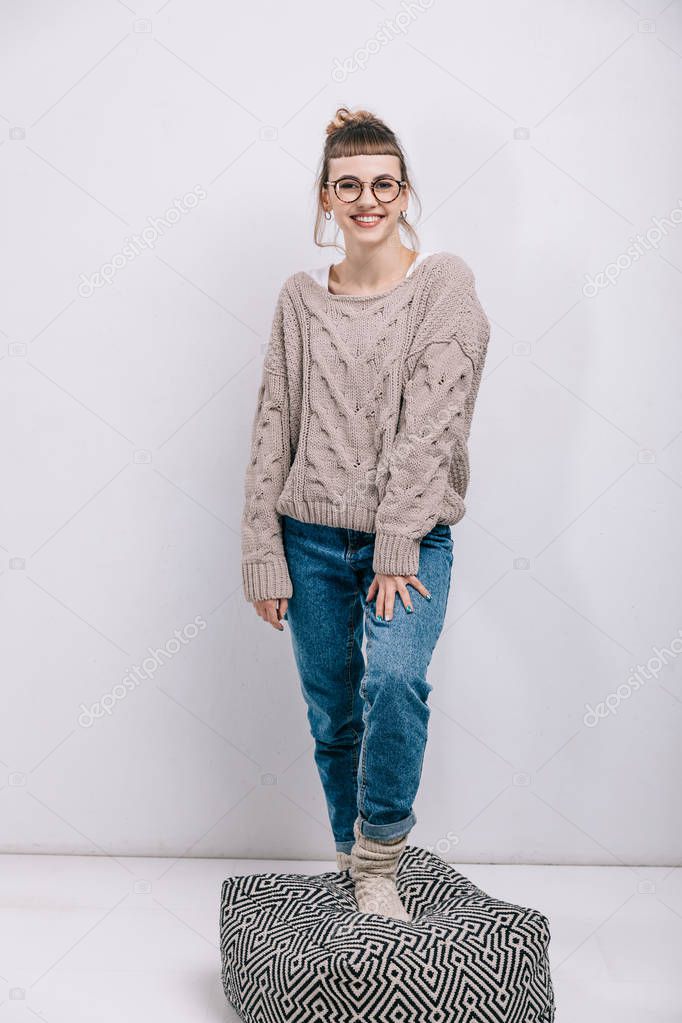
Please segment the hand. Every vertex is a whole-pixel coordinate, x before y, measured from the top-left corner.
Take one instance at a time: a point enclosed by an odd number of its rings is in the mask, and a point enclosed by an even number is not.
[[[288,603],[288,598],[278,598],[256,601],[252,603],[258,615],[265,621],[269,623],[278,631],[284,631],[284,627],[281,620],[287,609]]]
[[[377,617],[381,617],[387,621],[392,621],[395,593],[398,592],[406,609],[413,609],[410,596],[407,589],[408,584],[414,586],[424,597],[430,598],[429,592],[416,575],[403,576],[399,575],[376,574],[369,589],[366,600],[370,601],[377,593],[376,604],[376,611]]]

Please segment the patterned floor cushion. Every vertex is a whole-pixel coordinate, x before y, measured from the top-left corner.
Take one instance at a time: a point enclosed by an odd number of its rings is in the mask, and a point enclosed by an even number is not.
[[[244,1023],[554,1023],[554,995],[547,956],[550,937],[548,919],[537,910],[500,901],[486,894],[441,858],[417,846],[406,845],[398,865],[397,883],[404,905],[413,918],[409,923],[358,911],[349,871],[312,875],[265,873],[231,877],[222,883],[220,919],[221,977],[225,994]]]

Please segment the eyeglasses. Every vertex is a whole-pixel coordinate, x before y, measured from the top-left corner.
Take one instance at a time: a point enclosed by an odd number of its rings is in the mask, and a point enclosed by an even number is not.
[[[382,176],[371,182],[364,182],[353,176],[346,176],[334,181],[326,181],[324,185],[333,185],[336,196],[343,202],[350,203],[356,201],[362,194],[364,185],[369,184],[375,199],[383,203],[394,201],[400,193],[402,188],[407,182],[401,180],[397,180],[391,176]]]

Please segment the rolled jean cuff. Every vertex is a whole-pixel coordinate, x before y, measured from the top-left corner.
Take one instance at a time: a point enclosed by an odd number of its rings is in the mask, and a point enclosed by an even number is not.
[[[354,839],[349,841],[335,843],[336,852],[341,852],[345,853],[350,854],[354,844]]]
[[[412,810],[408,816],[396,822],[385,824],[372,824],[365,819],[361,817],[360,829],[363,835],[379,841],[389,841],[393,839],[400,838],[409,832],[414,826],[417,820],[415,813]]]

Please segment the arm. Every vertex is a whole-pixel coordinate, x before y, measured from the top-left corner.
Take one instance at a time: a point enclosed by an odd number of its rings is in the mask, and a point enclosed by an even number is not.
[[[250,454],[244,480],[244,503],[241,521],[241,565],[243,593],[249,602],[293,596],[293,589],[284,552],[281,529],[281,517],[274,507],[287,478],[291,463],[288,386],[284,344],[284,295],[281,289],[277,302],[260,382],[251,432]]]
[[[386,489],[376,513],[373,569],[377,574],[417,575],[421,540],[438,521],[447,491],[449,468],[456,446],[466,445],[473,404],[488,343],[490,328],[476,295],[473,274],[464,264],[455,276],[449,275],[437,285],[437,296],[430,304],[405,363],[403,396],[396,435],[389,456]]]

